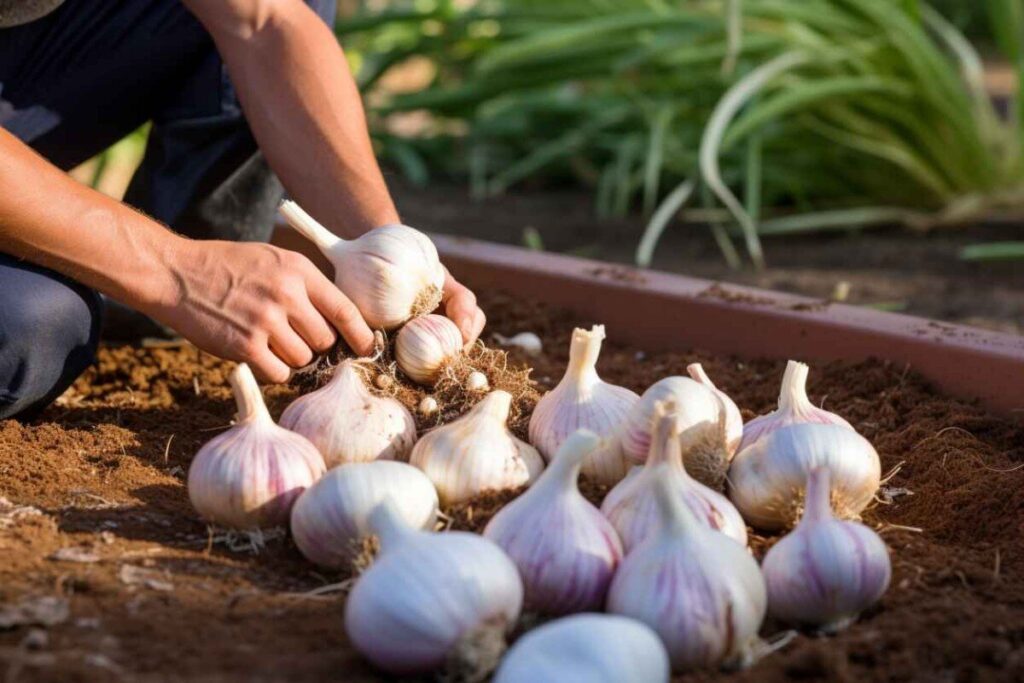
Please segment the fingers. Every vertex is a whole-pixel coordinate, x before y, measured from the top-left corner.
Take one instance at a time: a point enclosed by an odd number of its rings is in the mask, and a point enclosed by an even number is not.
[[[483,330],[486,324],[486,315],[478,306],[473,314],[472,333],[467,345],[468,346],[475,342]]]
[[[446,315],[458,326],[462,334],[464,342],[469,345],[478,337],[484,326],[486,319],[482,311],[478,308],[476,298],[472,291],[456,281],[449,273],[446,278],[444,293],[444,307]]]
[[[304,340],[287,323],[283,322],[274,328],[269,337],[269,348],[279,358],[292,368],[302,368],[313,360],[314,352]]]
[[[361,356],[371,355],[374,349],[374,338],[373,333],[353,303],[331,282],[324,276],[318,272],[310,276],[307,282],[307,289],[312,303],[324,318],[339,331],[354,352]]]
[[[329,350],[335,343],[337,336],[335,330],[324,318],[311,302],[307,299],[306,301],[297,303],[289,313],[289,323],[310,348],[317,352],[324,352]]]
[[[278,383],[283,383],[288,381],[291,375],[291,368],[271,351],[269,347],[265,346],[253,351],[248,358],[242,359],[248,362],[257,378],[265,382]]]

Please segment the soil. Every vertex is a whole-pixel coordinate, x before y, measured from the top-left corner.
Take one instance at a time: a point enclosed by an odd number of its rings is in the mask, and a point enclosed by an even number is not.
[[[938,229],[928,234],[894,227],[867,231],[851,230],[825,234],[763,238],[768,268],[759,272],[748,267],[737,271],[727,267],[706,225],[677,223],[670,226],[660,240],[651,268],[800,294],[824,300],[832,299],[839,292],[844,302],[1010,332],[1024,332],[1024,261],[971,263],[960,260],[959,251],[968,244],[1021,239],[1024,215],[976,225]],[[519,191],[481,201],[471,200],[465,188],[434,183],[428,188],[413,187],[394,174],[388,180],[405,222],[422,229],[523,246],[527,229],[536,231],[545,249],[621,263],[631,263],[646,221],[642,216],[600,220],[595,218],[593,194],[575,190]]]
[[[184,484],[189,461],[202,443],[229,424],[233,410],[225,379],[230,366],[181,343],[144,348],[105,347],[97,365],[35,423],[0,422],[0,669],[9,681],[385,681],[347,645],[342,626],[345,573],[326,573],[305,562],[284,532],[268,532],[260,543],[207,528],[189,506]],[[876,445],[890,478],[864,520],[881,531],[892,552],[894,573],[890,591],[858,623],[834,638],[804,634],[744,672],[690,674],[681,681],[1024,681],[1024,426],[940,395],[907,368],[882,362],[829,363],[812,369],[809,388],[814,401],[840,413]],[[744,362],[706,352],[649,353],[615,344],[613,329],[598,367],[604,379],[639,390],[697,360],[750,416],[772,409],[783,365],[773,361]],[[532,364],[537,383],[548,388],[562,376],[572,325],[599,322],[482,292],[492,331],[507,335],[531,329],[545,340],[545,353],[530,360],[512,353],[515,362]],[[502,501],[491,496],[448,512],[455,527],[479,529]],[[273,413],[278,414],[296,390],[276,386],[266,392]],[[765,635],[778,634],[778,626],[766,625]],[[760,551],[774,539],[757,539]]]

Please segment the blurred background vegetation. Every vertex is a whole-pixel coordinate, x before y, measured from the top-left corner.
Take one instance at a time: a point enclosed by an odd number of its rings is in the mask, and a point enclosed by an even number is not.
[[[372,132],[382,160],[415,184],[464,182],[479,199],[520,188],[581,187],[592,194],[597,216],[643,213],[646,228],[637,238],[636,262],[648,265],[663,229],[681,215],[708,223],[728,263],[762,265],[761,236],[877,225],[922,228],[961,224],[1024,207],[1024,110],[1019,103],[1024,74],[1024,0],[531,0],[342,0],[336,30],[367,100]],[[145,147],[144,129],[75,172],[77,176],[112,194],[122,191]],[[965,249],[965,259],[1019,258],[1024,244],[1008,243]]]

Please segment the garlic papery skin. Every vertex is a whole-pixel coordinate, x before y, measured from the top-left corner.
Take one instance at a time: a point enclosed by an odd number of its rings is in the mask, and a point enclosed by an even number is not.
[[[334,569],[347,569],[362,548],[362,542],[371,534],[368,523],[369,515],[378,504],[389,498],[406,524],[415,529],[432,530],[437,519],[438,497],[433,485],[421,471],[405,463],[383,460],[356,463],[333,469],[301,495],[293,508],[290,522],[293,539],[304,556],[315,564]]]
[[[503,549],[517,566],[525,588],[524,609],[533,612],[556,615],[600,609],[604,602],[609,585],[622,554],[622,547],[615,530],[596,508],[581,495],[577,487],[577,480],[583,460],[600,445],[601,439],[591,431],[579,430],[567,439],[544,472],[530,489],[500,510],[488,523],[483,534]]]
[[[828,468],[816,468],[807,476],[805,512],[796,528],[773,546],[763,560],[762,569],[767,584],[769,613],[781,621],[815,627],[825,632],[835,632],[851,624],[863,610],[875,603],[886,592],[891,576],[891,564],[887,547],[880,537],[868,527],[858,523],[836,519],[832,512],[830,500],[830,474]]]
[[[634,468],[627,477],[610,491],[602,503],[601,512],[612,524],[618,533],[624,548],[628,552],[656,533],[662,517],[654,493],[659,486],[666,485],[700,522],[709,528],[719,531],[743,545],[747,542],[746,524],[740,514],[727,498],[692,478],[684,467],[682,453],[694,438],[692,433],[680,438],[678,417],[673,411],[675,406],[670,402],[656,405],[655,433],[646,466]],[[692,426],[690,430],[700,430]]]
[[[395,358],[402,371],[417,383],[424,384],[433,384],[446,363],[460,354],[463,347],[462,335],[455,323],[443,315],[431,314],[415,318],[404,325],[398,334],[395,343]]]
[[[309,439],[321,452],[328,468],[359,462],[378,460],[406,460],[416,440],[416,429],[413,417],[403,405],[393,398],[376,396],[366,386],[362,370],[357,361],[346,360],[337,367],[331,380],[321,388],[298,398],[287,407],[280,418],[280,425]]]
[[[743,436],[744,426],[742,415],[736,403],[724,392],[718,389],[706,373],[700,363],[693,363],[686,368],[690,377],[715,393],[722,402],[725,412],[726,443],[728,455],[730,460],[737,452]]]
[[[544,468],[543,459],[533,447],[515,437],[506,425],[513,397],[505,391],[497,390],[488,394],[464,415],[451,423],[438,427],[421,437],[412,451],[410,463],[424,471],[438,490],[442,503],[446,505],[465,501],[484,492],[514,489],[533,482]]]
[[[766,587],[758,565],[746,548],[725,535],[711,530],[697,520],[666,480],[662,481],[655,491],[661,521],[657,533],[626,555],[611,585],[607,606],[608,612],[638,619],[658,633],[669,654],[673,672],[720,666],[744,666],[751,663],[761,646],[757,635],[766,611]]]
[[[601,437],[611,437],[634,405],[639,401],[639,396],[628,389],[610,384],[601,380],[596,371],[596,364],[605,334],[604,325],[596,325],[589,331],[577,327],[573,332],[570,347],[569,363],[565,373],[558,385],[539,400],[529,422],[529,439],[546,460],[550,460],[569,436],[578,429],[583,428],[593,431]],[[611,468],[584,468],[585,475],[604,474],[601,483],[614,484],[625,475],[626,464],[623,460],[619,466]]]
[[[636,464],[644,464],[649,451],[655,420],[655,407],[659,402],[672,401],[677,407],[680,435],[687,434],[690,444],[683,454],[687,471],[698,481],[717,490],[722,490],[730,458],[727,445],[727,418],[722,401],[711,389],[688,377],[668,377],[657,382],[647,390],[630,410],[620,429],[621,446],[626,457]]]
[[[493,683],[669,683],[670,667],[667,653],[658,636],[647,626],[636,620],[616,615],[596,614],[580,614],[556,620],[534,629],[523,636],[509,649],[493,679]]]
[[[854,429],[845,419],[833,413],[814,406],[807,395],[806,386],[809,368],[806,364],[790,360],[787,364],[783,377],[778,402],[778,407],[775,411],[755,418],[744,426],[742,440],[738,450],[744,449],[776,430],[792,424],[810,423],[839,425],[850,429]]]
[[[344,240],[330,232],[294,202],[285,200],[278,210],[291,226],[308,239],[331,261],[335,269],[335,282],[342,292],[351,299],[371,328],[389,330],[395,329],[413,317],[431,312],[439,305],[445,278],[445,272],[433,243],[426,235],[408,226],[392,224],[376,228],[352,240]]]
[[[765,530],[778,530],[790,527],[797,521],[808,475],[815,467],[828,467],[831,475],[831,498],[836,514],[843,519],[855,518],[872,500],[880,484],[881,466],[878,454],[868,440],[851,429],[839,425],[802,423],[791,425],[774,431],[738,453],[729,470],[729,497],[749,524]]]
[[[224,526],[247,530],[271,527],[287,523],[292,506],[301,493],[325,473],[325,464],[317,448],[304,437],[276,425],[267,410],[255,379],[249,367],[243,363],[233,370],[229,379],[238,409],[236,424],[204,445],[192,460],[188,475],[188,490],[191,503],[203,518]]]
[[[481,637],[486,630],[500,637],[515,625],[521,609],[523,594],[522,584],[514,564],[494,543],[478,535],[466,532],[433,533],[416,530],[406,524],[392,502],[386,501],[376,507],[369,517],[369,528],[380,540],[380,552],[375,561],[357,580],[345,606],[345,625],[348,637],[356,649],[377,666],[393,674],[405,675],[432,671],[451,659],[458,649],[472,637]]]

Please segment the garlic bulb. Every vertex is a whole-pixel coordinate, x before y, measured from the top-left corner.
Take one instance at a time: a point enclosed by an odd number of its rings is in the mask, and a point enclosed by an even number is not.
[[[629,412],[621,427],[620,435],[623,452],[634,463],[643,464],[649,451],[655,419],[655,407],[658,402],[673,401],[677,406],[680,434],[688,434],[689,445],[683,456],[687,471],[698,481],[717,490],[722,490],[730,457],[727,444],[727,414],[722,401],[711,389],[689,378],[668,376],[649,387]]]
[[[657,634],[641,622],[616,615],[596,614],[581,614],[560,619],[531,630],[517,641],[504,657],[492,683],[668,683],[670,676],[668,656]]]
[[[506,392],[498,390],[490,393],[459,419],[435,429],[422,437],[412,451],[410,462],[424,471],[438,490],[442,503],[447,504],[462,502],[486,491],[512,489],[533,482],[543,469],[543,461],[536,449],[512,435],[506,424],[511,406],[512,396]]]
[[[515,625],[521,609],[523,588],[515,566],[495,544],[475,534],[464,532],[430,533],[416,530],[405,524],[392,502],[386,501],[376,507],[369,517],[369,528],[379,537],[381,548],[377,559],[357,580],[345,606],[345,625],[348,637],[356,649],[377,666],[393,674],[406,675],[434,670],[452,658],[463,644],[487,630],[501,636]]]
[[[422,416],[427,417],[431,416],[437,413],[439,409],[439,405],[436,399],[431,396],[425,396],[418,405],[418,411]]]
[[[287,522],[292,505],[302,492],[325,473],[324,461],[314,445],[304,437],[280,427],[274,423],[263,401],[259,387],[249,367],[243,363],[233,370],[229,379],[238,409],[236,425],[204,444],[192,461],[188,475],[188,490],[191,503],[201,516],[213,522],[238,529],[251,529],[276,526]]]
[[[421,384],[432,384],[437,378],[444,365],[462,351],[463,345],[462,335],[455,323],[441,315],[432,314],[415,318],[404,325],[397,335],[395,346],[395,358],[402,371],[412,379]]]
[[[366,386],[362,372],[356,361],[346,360],[337,367],[332,378],[324,387],[298,398],[287,407],[281,416],[280,425],[309,439],[319,450],[329,468],[356,462],[366,462],[379,459],[394,460],[406,459],[416,439],[415,423],[409,411],[399,402],[392,398],[375,396]]]
[[[318,565],[338,569],[347,568],[360,549],[361,541],[370,535],[368,519],[373,509],[384,500],[391,499],[405,523],[413,528],[432,530],[437,519],[438,497],[432,484],[420,470],[405,463],[383,460],[356,463],[331,470],[299,497],[291,513],[291,532],[297,546],[305,557]]]
[[[689,475],[684,467],[682,453],[692,441],[694,432],[699,436],[699,428],[691,427],[691,433],[680,437],[679,424],[674,403],[658,403],[655,410],[657,418],[654,437],[646,465],[634,469],[629,476],[610,491],[602,503],[601,510],[618,532],[624,548],[628,552],[656,533],[661,517],[654,492],[658,486],[667,485],[675,496],[687,506],[696,519],[709,528],[720,531],[742,545],[747,543],[746,526],[740,514],[727,498],[698,482]]]
[[[770,614],[781,621],[815,626],[826,632],[838,631],[852,623],[862,611],[877,601],[887,589],[891,576],[890,558],[885,543],[873,530],[859,523],[839,520],[833,516],[830,501],[829,469],[823,467],[812,470],[808,476],[805,511],[797,527],[772,547],[765,556],[762,567],[768,590],[768,609]]]
[[[855,518],[872,499],[880,484],[881,466],[877,452],[867,440],[852,429],[836,425],[803,423],[781,428],[760,439],[738,453],[729,470],[729,496],[750,525],[769,530],[786,528],[796,521],[807,476],[814,467],[824,466],[830,470],[832,502],[840,518]]]
[[[813,423],[840,425],[849,429],[854,429],[845,419],[831,412],[818,408],[811,403],[806,390],[806,383],[810,368],[805,364],[790,360],[787,364],[782,381],[777,410],[771,413],[757,417],[744,426],[742,440],[738,450],[742,450],[776,430],[792,424]]]
[[[529,430],[530,441],[546,459],[550,460],[570,434],[581,428],[590,429],[602,437],[611,437],[639,398],[633,391],[601,381],[596,371],[596,364],[605,332],[604,325],[595,325],[589,332],[579,328],[574,330],[571,341],[569,363],[564,376],[557,386],[539,400],[530,419]],[[585,462],[583,470],[584,475],[606,484],[614,484],[625,476],[628,467],[620,448],[613,446],[600,451],[598,463]]]
[[[496,332],[492,336],[497,343],[503,346],[520,348],[526,355],[534,356],[540,354],[543,349],[543,343],[539,336],[531,332],[522,332],[510,337],[506,337]]]
[[[465,388],[467,391],[475,393],[485,392],[489,390],[489,382],[487,376],[483,373],[478,371],[474,371],[466,378]]]
[[[335,283],[353,302],[371,328],[395,329],[411,318],[433,311],[440,303],[445,274],[434,245],[426,235],[408,226],[393,224],[376,228],[353,240],[344,240],[330,232],[293,201],[284,201],[278,210],[291,226],[316,245],[335,267]]]
[[[627,555],[612,582],[607,607],[609,612],[636,618],[657,632],[665,645],[675,672],[704,667],[749,665],[760,643],[757,635],[766,611],[766,590],[764,580],[756,562],[746,548],[723,534],[712,531],[702,524],[680,500],[668,481],[664,479],[655,490],[661,518],[658,532]]]
[[[546,470],[527,492],[500,510],[486,526],[483,535],[502,547],[516,565],[523,580],[525,592],[524,606],[527,610],[547,614],[558,614],[601,609],[616,566],[622,555],[622,546],[612,525],[578,492],[577,481],[581,465],[588,454],[600,445],[600,438],[592,432],[580,430],[566,440]]]
[[[730,458],[735,455],[742,439],[744,428],[742,415],[736,403],[724,392],[718,389],[705,372],[700,363],[695,363],[687,366],[687,371],[691,378],[708,388],[721,400],[725,410],[726,438],[727,451]]]

